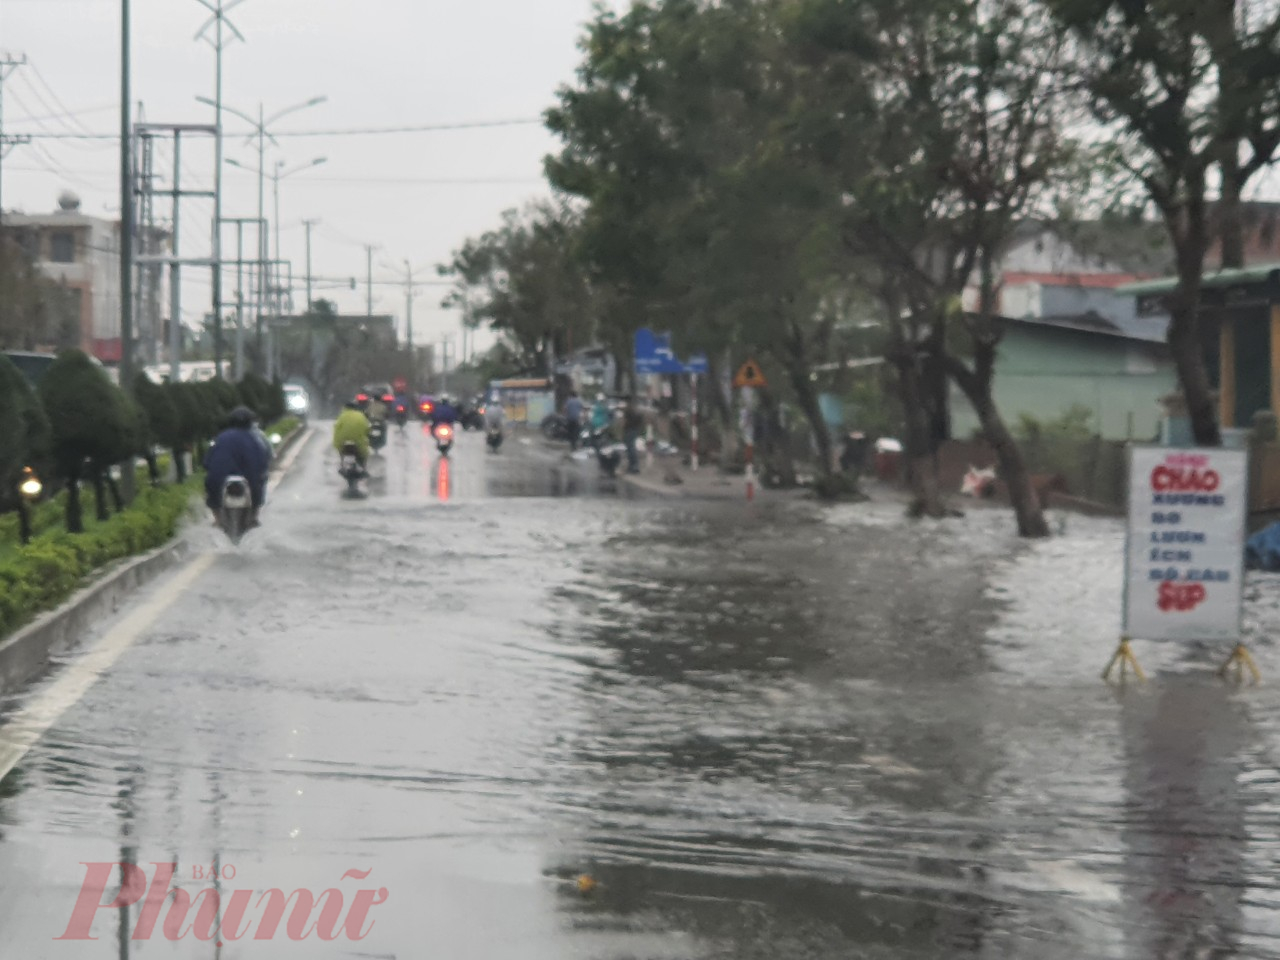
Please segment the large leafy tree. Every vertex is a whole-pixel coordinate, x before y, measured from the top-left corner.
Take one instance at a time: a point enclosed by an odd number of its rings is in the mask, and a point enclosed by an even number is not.
[[[619,307],[606,321],[626,340],[641,323],[672,330],[682,351],[702,350],[715,357],[732,344],[770,358],[780,367],[818,442],[820,470],[831,469],[831,444],[810,377],[813,362],[827,353],[836,316],[822,307],[833,274],[838,204],[832,180],[821,171],[797,161],[777,132],[791,101],[800,94],[793,63],[777,29],[778,3],[737,0],[716,4],[669,0],[634,4],[622,15],[601,11],[588,29],[577,85],[562,90],[547,123],[565,145],[546,165],[554,186],[585,199],[584,243],[594,274],[607,280],[619,294]],[[767,411],[775,398],[765,393]]]
[[[1102,126],[1105,145],[1101,152],[1139,183],[1165,223],[1173,250],[1179,285],[1170,299],[1169,341],[1197,443],[1216,447],[1221,437],[1203,352],[1198,308],[1206,257],[1215,236],[1209,195],[1217,175],[1223,197],[1219,213],[1225,265],[1240,265],[1239,201],[1249,180],[1273,160],[1280,141],[1280,7],[1272,3],[1252,4],[1237,0],[1203,4],[1186,0],[1047,0],[1049,8],[1077,43],[1073,71],[1094,119]]]
[[[462,309],[469,325],[486,324],[518,352],[521,366],[530,371],[546,372],[554,358],[591,344],[596,332],[597,295],[576,252],[581,226],[579,218],[567,207],[544,203],[521,212],[507,211],[499,228],[467,241],[440,270],[440,274],[455,279],[455,289],[442,301],[445,307]]]
[[[945,430],[947,377],[957,384],[978,415],[1012,498],[1020,534],[1047,536],[1047,526],[1017,445],[993,400],[994,369],[1003,327],[996,310],[999,260],[1018,220],[1032,212],[1062,174],[1065,158],[1054,72],[1059,46],[1045,17],[1023,4],[969,0],[926,0],[908,5],[840,0],[802,0],[788,9],[789,26],[813,93],[796,109],[796,135],[804,150],[838,178],[844,205],[842,234],[851,269],[884,300],[889,331],[888,357],[896,368],[906,414],[907,442],[918,512],[942,512],[929,458]],[[977,286],[977,303],[961,309],[964,290]]]

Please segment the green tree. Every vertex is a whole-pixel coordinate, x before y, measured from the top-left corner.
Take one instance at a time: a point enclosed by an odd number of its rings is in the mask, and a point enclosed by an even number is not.
[[[31,466],[43,475],[50,442],[48,421],[38,399],[26,379],[9,359],[0,354],[0,409],[6,412],[0,419],[0,511],[14,509],[19,513],[20,536],[23,543],[29,542],[31,536],[30,517],[26,502],[18,490],[26,467]]]
[[[83,518],[78,485],[87,476],[95,480],[103,467],[117,461],[122,450],[127,449],[133,425],[128,420],[120,392],[110,381],[105,372],[80,350],[63,351],[50,367],[40,385],[39,395],[51,427],[51,452],[57,470],[67,485],[66,528],[71,533],[83,532]]]
[[[179,444],[179,414],[174,405],[171,392],[164,387],[153,382],[145,372],[140,371],[134,378],[133,394],[141,415],[140,432],[141,448],[139,452],[147,462],[152,485],[160,483],[159,471],[154,448],[159,445],[172,449]]]
[[[946,379],[955,381],[977,413],[1011,496],[1021,535],[1046,537],[1048,528],[1017,445],[992,397],[995,363],[1003,328],[997,309],[998,263],[1017,223],[1050,199],[1069,157],[1062,132],[1061,99],[1053,88],[1062,47],[1046,17],[1026,5],[974,0],[930,0],[905,6],[886,2],[864,5],[856,15],[843,0],[803,0],[791,8],[793,34],[809,65],[812,94],[797,109],[798,140],[808,154],[837,175],[845,208],[841,232],[854,269],[885,302],[890,336],[888,355],[897,372],[906,414],[907,442],[918,512],[942,512],[929,459],[946,428]],[[977,303],[964,310],[961,295],[976,286]]]
[[[506,211],[501,228],[466,242],[439,271],[442,276],[454,278],[455,288],[442,302],[443,307],[461,309],[468,324],[474,327],[484,324],[501,335],[519,353],[521,366],[527,371],[548,374],[552,359],[591,344],[596,331],[595,291],[576,252],[581,220],[567,208],[545,203],[531,207],[523,213]]]
[[[1280,9],[1273,4],[1249,5],[1231,0],[1213,5],[1176,0],[1047,0],[1052,13],[1077,42],[1072,77],[1086,93],[1086,105],[1101,128],[1099,155],[1139,184],[1162,217],[1174,251],[1178,285],[1168,303],[1171,319],[1167,336],[1198,445],[1218,446],[1221,437],[1202,346],[1199,307],[1203,271],[1214,233],[1208,196],[1216,167],[1223,185],[1220,218],[1224,265],[1241,264],[1239,200],[1248,181],[1274,160],[1280,136]]]

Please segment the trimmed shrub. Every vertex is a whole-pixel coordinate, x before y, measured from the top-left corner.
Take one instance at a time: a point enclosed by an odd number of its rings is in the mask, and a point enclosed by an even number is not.
[[[140,494],[130,507],[84,534],[57,533],[42,537],[21,548],[0,564],[0,636],[9,633],[38,614],[62,602],[78,589],[85,577],[105,564],[158,547],[172,538],[190,506],[196,486],[192,483],[149,489]]]

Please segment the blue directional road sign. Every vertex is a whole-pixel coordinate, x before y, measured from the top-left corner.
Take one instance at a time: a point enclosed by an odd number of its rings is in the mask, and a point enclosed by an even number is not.
[[[657,334],[648,329],[642,328],[635,333],[635,368],[637,375],[664,374],[706,373],[709,369],[705,355],[694,355],[687,364],[677,358],[670,344],[670,333]]]

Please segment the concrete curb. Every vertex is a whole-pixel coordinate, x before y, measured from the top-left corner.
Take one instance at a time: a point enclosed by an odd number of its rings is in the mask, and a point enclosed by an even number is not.
[[[177,538],[143,555],[118,561],[105,567],[93,579],[54,610],[45,612],[0,643],[0,695],[7,695],[45,671],[53,658],[67,654],[78,647],[82,638],[100,621],[115,614],[134,592],[175,568],[189,557],[191,545],[179,534]],[[304,423],[281,442],[275,456],[277,464],[300,442],[308,436],[309,428]],[[281,477],[291,461],[274,473]]]
[[[131,593],[179,564],[189,552],[189,544],[179,538],[141,556],[117,562],[55,609],[44,613],[0,643],[0,694],[8,694],[43,672],[52,658],[74,650],[84,635],[101,620],[116,613]]]

